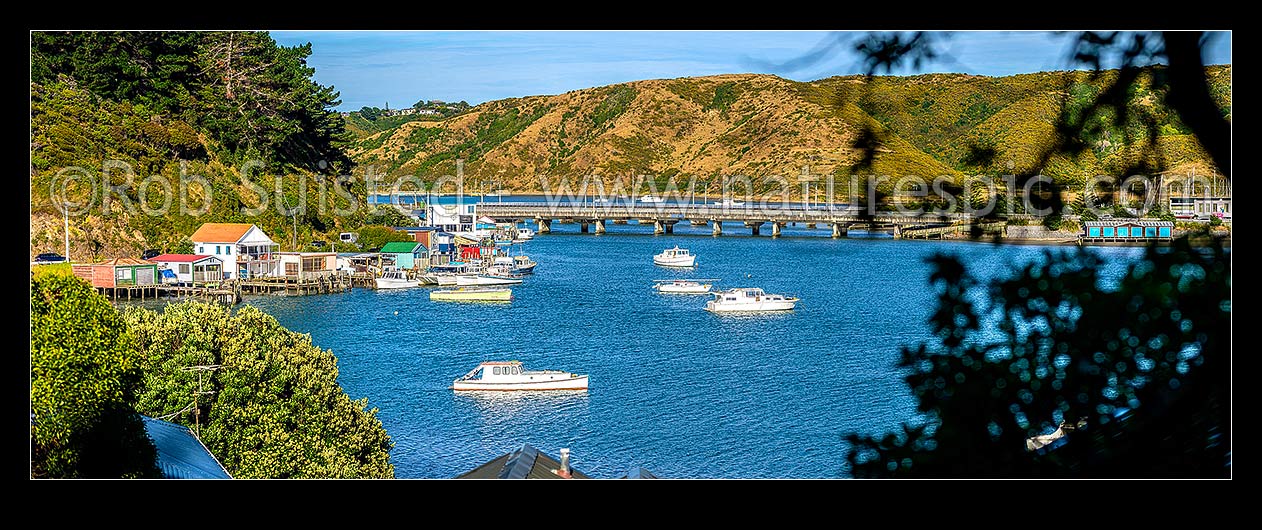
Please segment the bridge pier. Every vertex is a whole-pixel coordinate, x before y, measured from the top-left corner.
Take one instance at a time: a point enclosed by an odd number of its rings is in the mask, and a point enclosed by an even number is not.
[[[580,232],[583,233],[589,233],[589,223],[587,222],[581,222],[580,225]]]
[[[893,228],[893,238],[896,239],[900,239],[901,237],[900,228],[898,224],[895,224]]]
[[[722,233],[722,221],[716,220],[712,220],[712,236],[720,236]]]
[[[756,236],[760,235],[760,226],[765,222],[761,221],[744,221],[745,226],[751,229],[751,235]]]
[[[653,225],[654,223],[654,235],[660,235],[665,233],[665,228],[663,223],[659,220],[654,220]]]
[[[594,221],[595,229],[595,234],[602,234],[606,233],[606,221],[603,219],[598,219]]]
[[[781,230],[785,223],[777,222],[772,221],[772,232],[771,236],[774,238],[778,238],[781,234]]]
[[[838,238],[847,236],[848,227],[840,223],[832,223],[832,238]]]
[[[537,229],[536,231],[540,234],[550,233],[551,220],[549,219],[537,218]]]

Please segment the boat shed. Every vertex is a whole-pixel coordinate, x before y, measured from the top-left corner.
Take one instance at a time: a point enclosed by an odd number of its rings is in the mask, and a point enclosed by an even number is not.
[[[402,269],[413,269],[418,262],[423,265],[428,258],[429,252],[428,248],[424,245],[418,242],[388,242],[379,250],[383,254],[389,254],[395,257],[396,266]]]
[[[181,425],[141,415],[147,433],[157,450],[157,464],[165,479],[228,479],[232,478],[223,466],[189,428]]]
[[[538,450],[529,444],[524,444],[521,448],[494,459],[466,473],[455,477],[459,479],[559,479],[568,478],[585,479],[592,478],[581,472],[573,469],[568,464],[568,449],[562,449],[562,460],[556,459]],[[562,467],[568,468],[568,473],[562,471]]]
[[[200,284],[221,282],[225,279],[223,260],[219,257],[211,255],[183,254],[162,254],[147,260],[158,264],[163,271],[171,273],[170,283],[193,286]]]
[[[275,256],[279,259],[280,266],[275,276],[305,280],[335,272],[337,268],[336,258],[338,254],[331,252],[276,252]]]
[[[95,287],[103,287],[107,288],[144,286],[157,285],[159,277],[156,263],[129,257],[124,257],[91,264],[76,264],[71,267],[74,275],[88,281]]]
[[[1169,221],[1150,219],[1109,219],[1105,220],[1083,222],[1083,233],[1081,237],[1083,242],[1130,242],[1169,241],[1174,237],[1174,223]]]

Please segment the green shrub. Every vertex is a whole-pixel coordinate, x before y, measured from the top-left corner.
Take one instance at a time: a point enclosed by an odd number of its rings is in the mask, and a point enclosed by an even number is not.
[[[337,361],[332,352],[312,345],[309,335],[292,332],[258,309],[247,306],[232,314],[222,306],[192,301],[168,305],[161,314],[141,308],[129,308],[124,316],[139,339],[138,344],[145,357],[146,385],[137,407],[152,416],[175,414],[174,421],[191,426],[194,420],[190,406],[194,391],[213,392],[198,404],[202,439],[230,473],[236,478],[394,478],[388,454],[393,444],[366,399],[352,400],[338,384]],[[219,365],[218,369],[199,376],[185,368],[197,365]]]
[[[31,278],[31,465],[33,477],[64,478],[139,478],[160,476],[155,463],[155,450],[133,405],[142,384],[141,357],[127,328],[111,304],[84,281],[71,275],[53,273]]]

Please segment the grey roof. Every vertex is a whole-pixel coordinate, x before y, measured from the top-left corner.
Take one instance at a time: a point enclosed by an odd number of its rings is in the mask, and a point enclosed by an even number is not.
[[[658,477],[651,472],[641,467],[636,467],[629,471],[620,478],[625,479],[658,479]]]
[[[227,479],[232,478],[213,455],[187,427],[141,415],[148,435],[157,449],[157,463],[165,478],[186,479]]]
[[[458,479],[558,479],[563,478],[553,472],[560,468],[560,461],[548,455],[539,451],[529,444],[524,444],[521,448],[492,460],[464,474],[457,476]],[[572,478],[588,479],[592,478],[570,466]]]
[[[1173,227],[1174,223],[1169,221],[1146,219],[1111,219],[1113,220],[1089,221],[1082,222],[1084,227],[1114,227],[1124,225],[1130,225],[1144,227]]]

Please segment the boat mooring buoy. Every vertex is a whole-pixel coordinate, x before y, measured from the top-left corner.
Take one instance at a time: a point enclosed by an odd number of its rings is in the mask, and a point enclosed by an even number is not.
[[[398,316],[396,315],[398,315],[398,311],[396,309],[394,312],[394,315]]]

